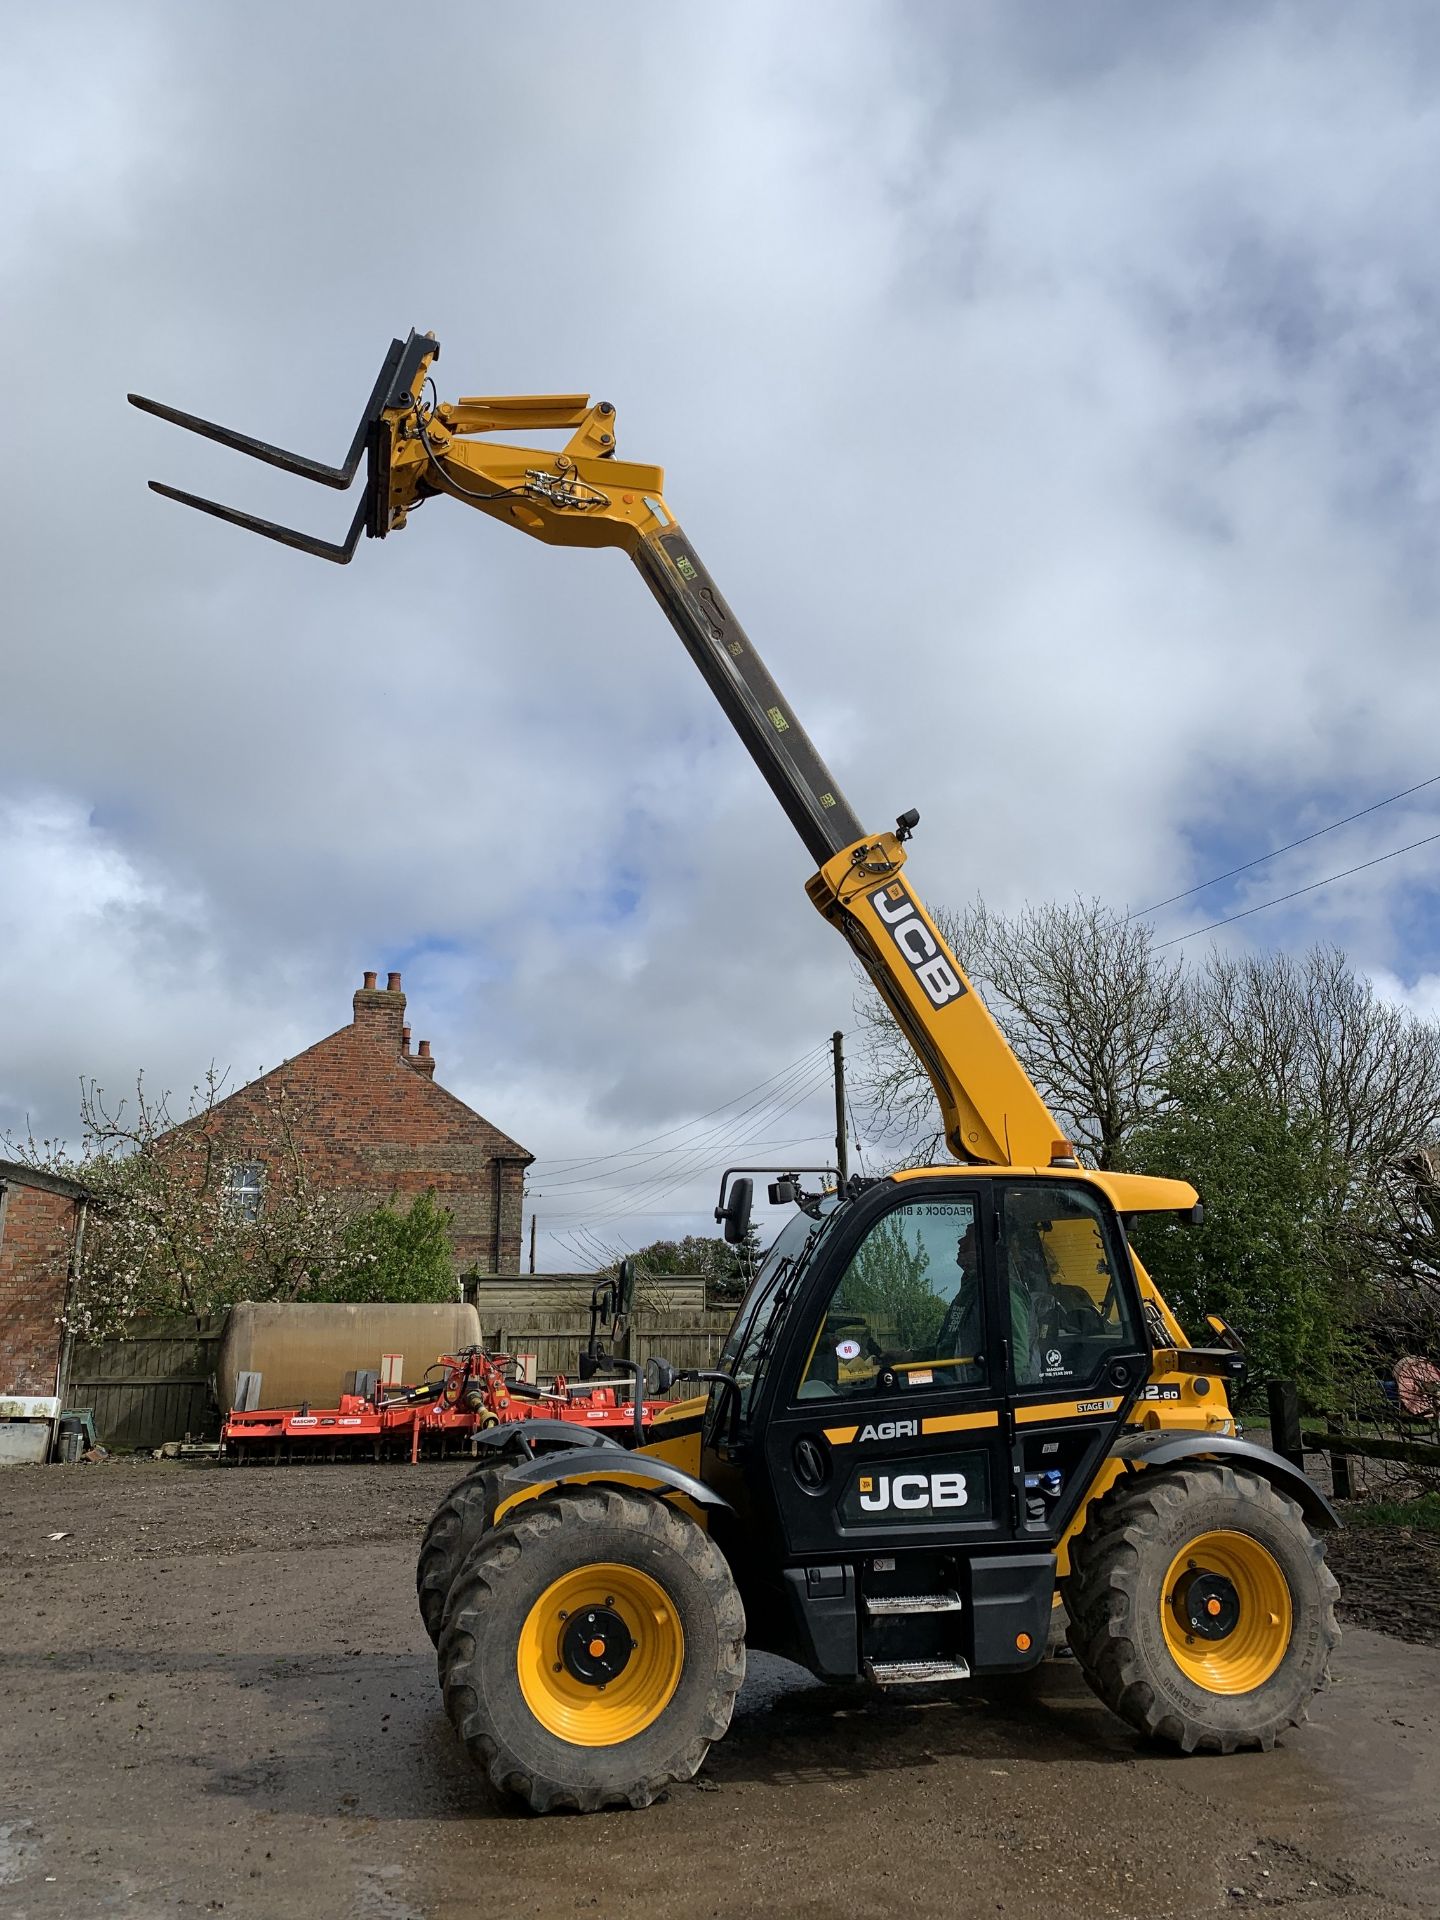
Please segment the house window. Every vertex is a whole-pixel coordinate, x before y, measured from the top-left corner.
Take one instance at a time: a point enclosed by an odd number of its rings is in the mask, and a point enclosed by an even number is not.
[[[263,1195],[263,1165],[256,1162],[233,1163],[227,1170],[224,1194],[224,1207],[229,1218],[244,1222],[253,1222],[260,1214]]]

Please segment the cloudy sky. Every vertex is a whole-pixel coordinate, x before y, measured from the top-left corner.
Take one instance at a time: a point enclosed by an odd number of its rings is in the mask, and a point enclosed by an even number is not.
[[[441,1],[405,19],[380,4],[57,4],[11,12],[0,79],[0,319],[13,419],[0,484],[7,601],[0,682],[0,1125],[73,1134],[79,1077],[187,1088],[213,1059],[242,1079],[344,1022],[363,967],[403,968],[415,1033],[433,1040],[440,1079],[535,1151],[542,1265],[705,1225],[724,1161],[825,1153],[827,1035],[853,1025],[851,969],[802,894],[807,860],[632,568],[619,554],[549,551],[444,501],[341,571],[184,512],[145,491],[151,475],[337,535],[351,505],[128,410],[130,388],[338,459],[393,333],[436,331],[441,394],[586,389],[617,404],[621,453],[665,465],[669,499],[867,823],[922,810],[911,874],[934,903],[1014,906],[1080,892],[1137,910],[1439,772],[1440,20],[1429,6],[1121,4],[740,4],[516,9]],[[1334,939],[1392,995],[1440,1012],[1440,840],[1188,943],[1291,948]],[[1440,783],[1156,916],[1167,939],[1440,832]]]

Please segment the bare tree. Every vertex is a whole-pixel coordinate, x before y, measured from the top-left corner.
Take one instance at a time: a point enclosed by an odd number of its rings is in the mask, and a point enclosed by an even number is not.
[[[1440,1353],[1440,1149],[1428,1148],[1407,1155],[1387,1167],[1370,1192],[1371,1205],[1354,1211],[1349,1226],[1362,1262],[1374,1279],[1375,1306],[1372,1316],[1378,1334],[1391,1349],[1433,1355]]]
[[[1350,1382],[1350,1411],[1390,1439],[1440,1441],[1440,1250],[1440,1149],[1432,1147],[1409,1153],[1385,1167],[1349,1210],[1343,1224],[1343,1242],[1356,1269],[1365,1275],[1364,1306]],[[1403,1468],[1388,1468],[1422,1490],[1440,1489],[1440,1470],[1411,1458]]]
[[[1318,946],[1298,961],[1285,954],[1233,958],[1212,953],[1201,975],[1187,986],[1185,1019],[1189,1038],[1201,1058],[1238,1067],[1265,1091],[1278,1109],[1312,1116],[1324,1145],[1342,1158],[1354,1178],[1377,1181],[1440,1136],[1440,1027],[1379,998],[1368,980],[1354,972],[1339,949]]]
[[[1093,900],[1028,908],[1012,918],[993,911],[981,902],[959,914],[937,913],[937,922],[1063,1131],[1090,1162],[1103,1168],[1114,1164],[1127,1131],[1160,1101],[1183,996],[1181,965],[1156,953],[1151,929]],[[865,1036],[867,1097],[872,1118],[918,1162],[946,1156],[942,1130],[928,1077],[869,985],[856,1003]]]

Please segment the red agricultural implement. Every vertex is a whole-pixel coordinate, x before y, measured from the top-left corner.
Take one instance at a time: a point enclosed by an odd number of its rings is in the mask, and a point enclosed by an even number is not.
[[[291,1458],[420,1457],[477,1451],[479,1436],[496,1428],[533,1422],[560,1423],[562,1429],[596,1428],[629,1445],[642,1443],[656,1413],[668,1405],[669,1369],[663,1367],[648,1399],[640,1368],[601,1350],[598,1325],[610,1325],[618,1333],[633,1304],[634,1275],[626,1261],[616,1278],[603,1281],[592,1293],[590,1330],[575,1383],[559,1373],[545,1386],[524,1379],[517,1356],[473,1347],[439,1357],[415,1386],[375,1387],[372,1393],[342,1393],[334,1408],[296,1407],[229,1412],[222,1427],[222,1457],[240,1463]],[[545,1436],[550,1443],[564,1436],[550,1423]]]
[[[239,1463],[261,1459],[406,1456],[413,1461],[425,1455],[473,1451],[474,1437],[498,1426],[541,1420],[603,1430],[622,1440],[643,1439],[655,1411],[670,1402],[634,1391],[629,1379],[589,1380],[572,1384],[561,1374],[548,1386],[531,1385],[515,1377],[513,1356],[470,1350],[440,1357],[419,1385],[375,1393],[374,1397],[342,1393],[335,1408],[317,1409],[306,1403],[297,1408],[231,1411],[222,1427],[222,1455]]]

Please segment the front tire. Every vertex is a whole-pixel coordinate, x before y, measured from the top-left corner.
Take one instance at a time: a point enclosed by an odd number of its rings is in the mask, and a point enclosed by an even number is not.
[[[1340,1639],[1334,1608],[1339,1586],[1325,1564],[1323,1543],[1309,1530],[1299,1507],[1258,1475],[1214,1464],[1123,1479],[1092,1509],[1061,1590],[1070,1619],[1069,1641],[1090,1686],[1107,1706],[1143,1733],[1187,1752],[1270,1748],[1287,1728],[1304,1721],[1310,1699],[1328,1683],[1330,1655]]]
[[[669,1783],[691,1778],[728,1726],[745,1667],[743,1609],[726,1561],[699,1526],[652,1495],[590,1485],[549,1494],[525,1505],[477,1543],[454,1580],[440,1643],[440,1670],[447,1711],[470,1754],[498,1793],[519,1799],[538,1812],[648,1806]]]

